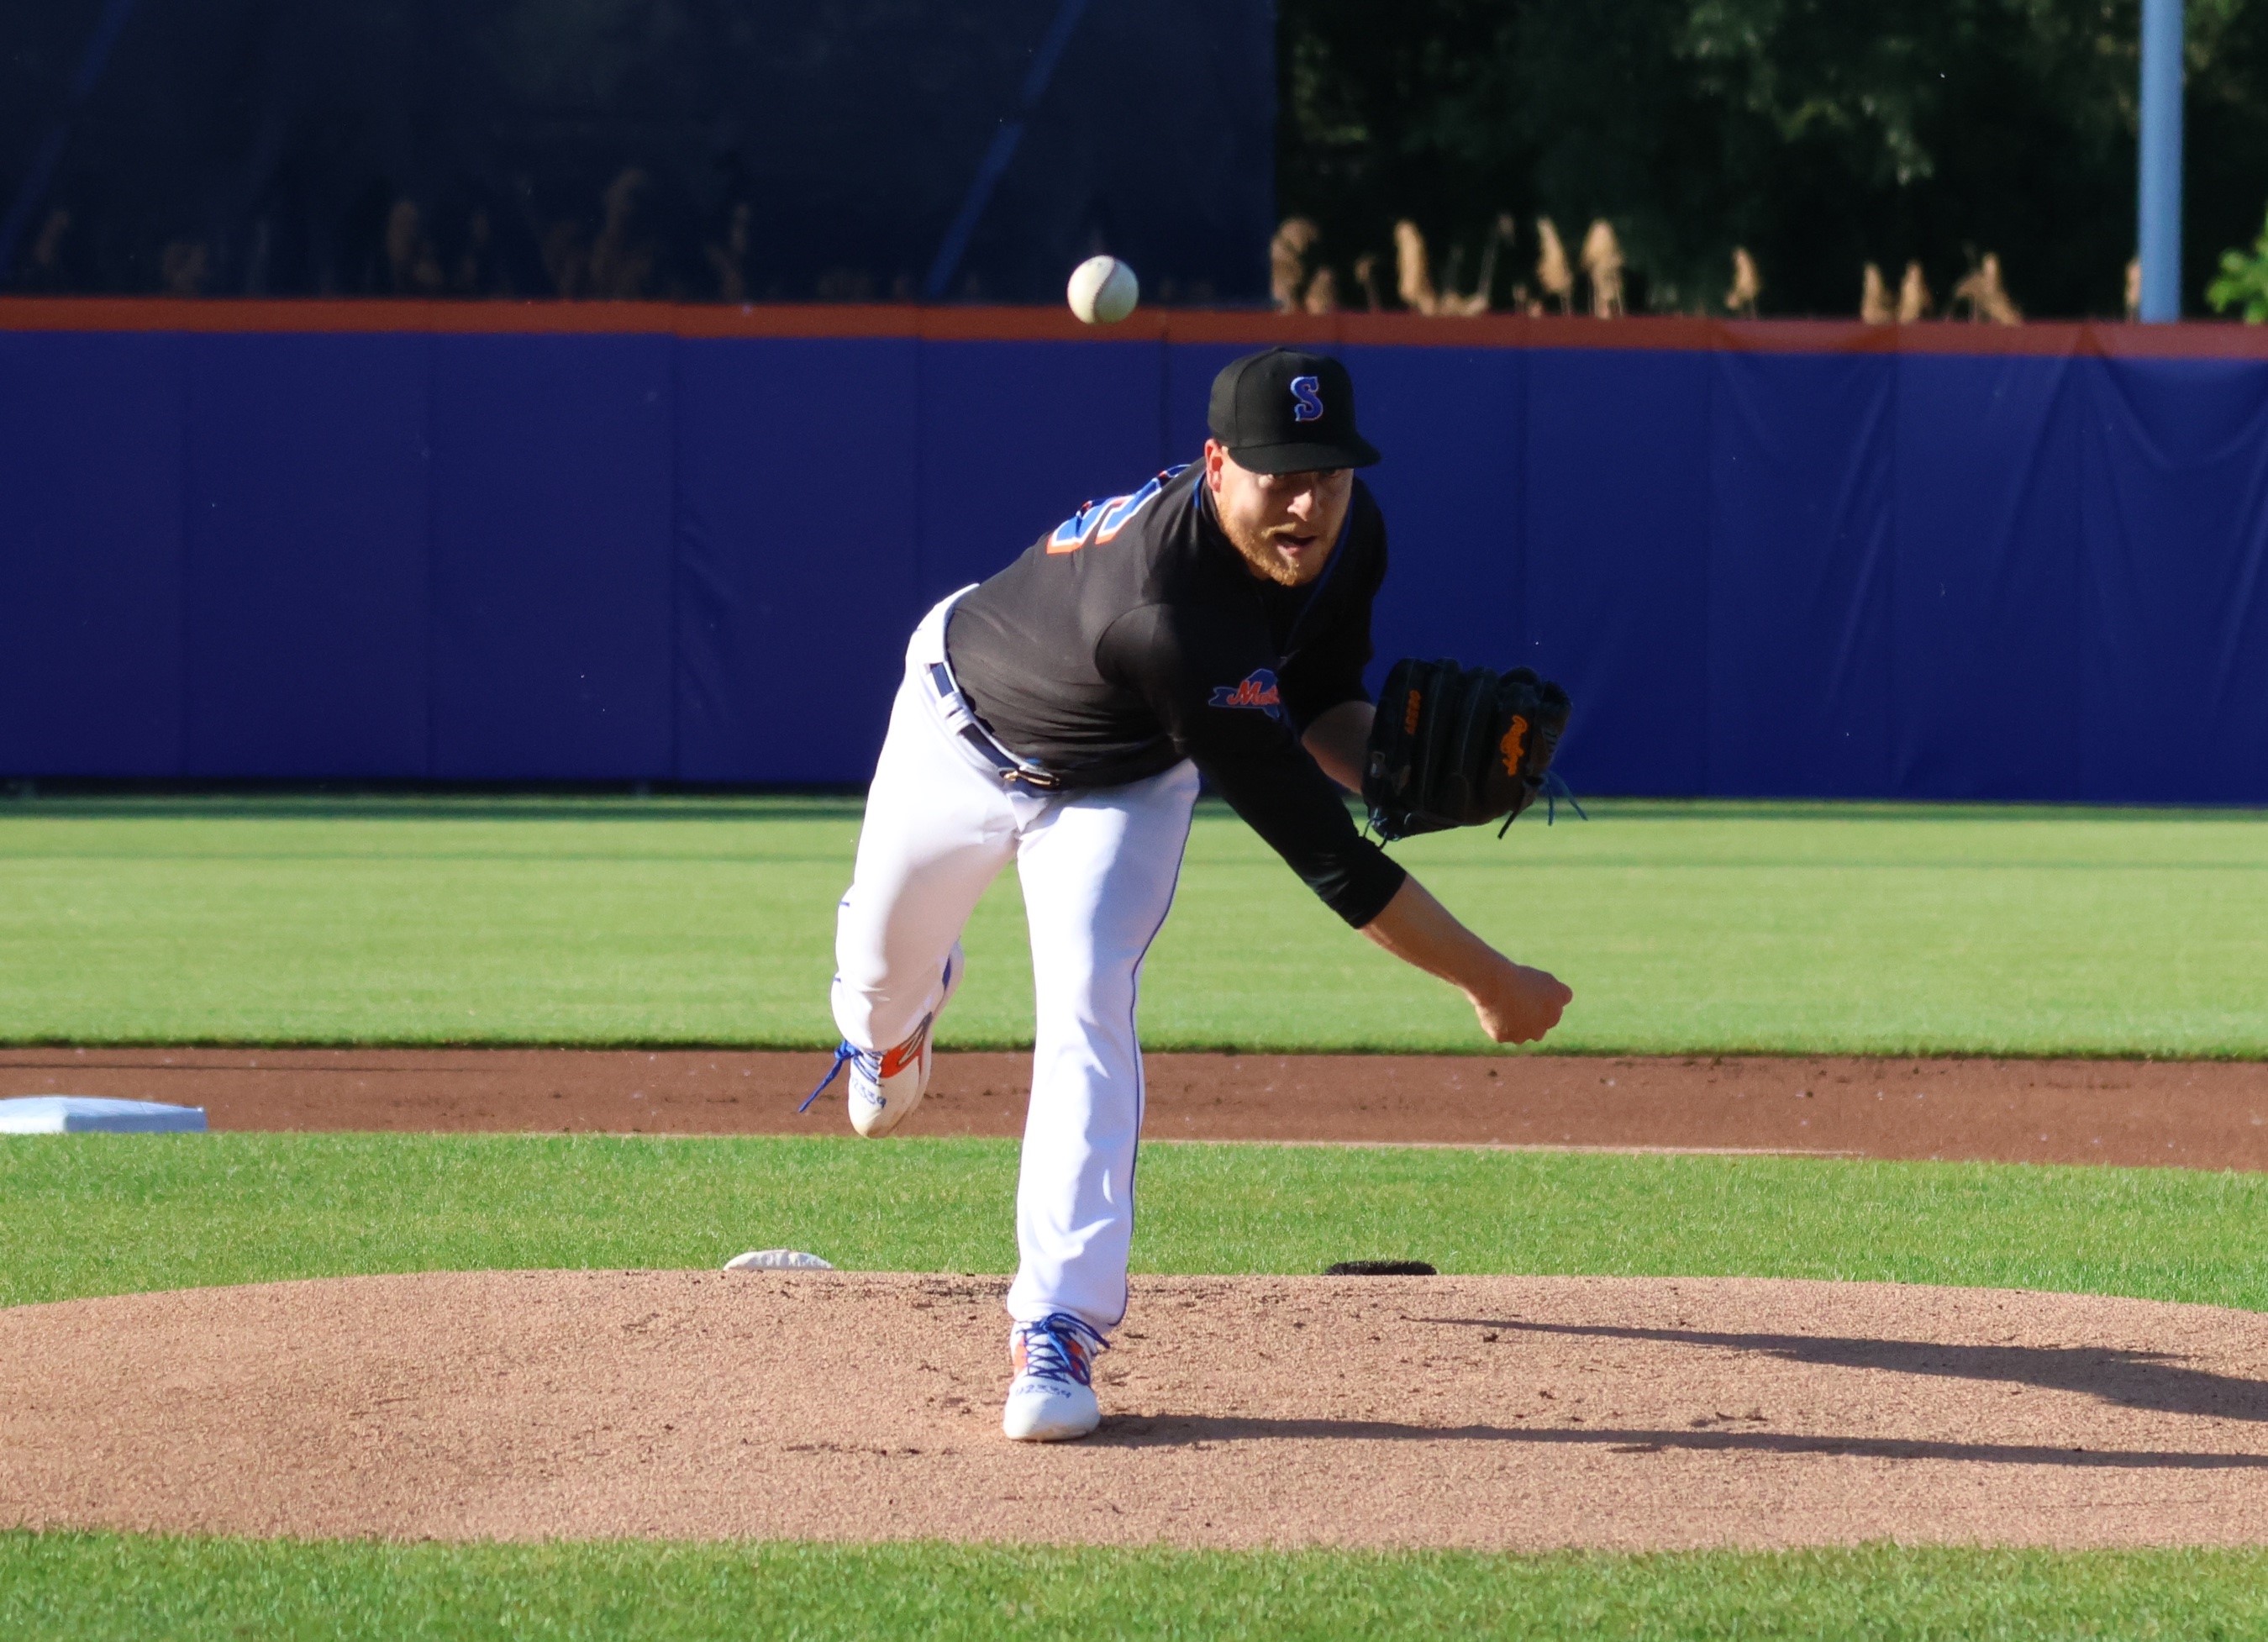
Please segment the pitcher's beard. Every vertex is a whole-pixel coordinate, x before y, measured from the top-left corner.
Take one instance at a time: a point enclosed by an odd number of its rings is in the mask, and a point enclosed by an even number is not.
[[[1303,578],[1300,567],[1285,560],[1274,547],[1272,539],[1264,534],[1248,537],[1245,534],[1230,531],[1224,526],[1224,534],[1249,568],[1257,575],[1280,586],[1296,587],[1313,578],[1312,575]],[[1319,563],[1314,573],[1319,574],[1322,567]]]

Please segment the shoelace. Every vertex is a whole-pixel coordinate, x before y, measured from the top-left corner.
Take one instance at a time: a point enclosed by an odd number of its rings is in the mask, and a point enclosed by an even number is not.
[[[1588,817],[1570,785],[1556,769],[1547,771],[1545,788],[1547,801],[1547,826],[1550,825],[1556,815],[1556,798],[1565,798],[1580,819],[1587,821]]]
[[[846,1064],[867,1052],[858,1049],[847,1042],[843,1042],[836,1049],[834,1061],[828,1071],[805,1098],[797,1109],[799,1114],[806,1112],[817,1098],[838,1076]]]
[[[860,1050],[845,1041],[839,1043],[834,1053],[835,1057],[828,1071],[806,1097],[797,1108],[799,1115],[806,1112],[808,1108],[842,1071],[844,1065],[861,1055],[873,1053]],[[944,969],[944,987],[949,992],[953,984],[954,963],[949,954]]]
[[[1556,821],[1556,803],[1561,797],[1566,800],[1578,816],[1587,822],[1588,817],[1571,787],[1557,770],[1547,770],[1541,792],[1547,803],[1547,828]],[[1518,817],[1516,813],[1506,817],[1497,836],[1500,839],[1505,836],[1513,821]]]
[[[1090,1385],[1093,1355],[1109,1347],[1107,1339],[1082,1320],[1067,1313],[1055,1313],[1036,1322],[1019,1324],[1016,1331],[1024,1344],[1022,1373],[1032,1377],[1071,1381],[1082,1386]]]

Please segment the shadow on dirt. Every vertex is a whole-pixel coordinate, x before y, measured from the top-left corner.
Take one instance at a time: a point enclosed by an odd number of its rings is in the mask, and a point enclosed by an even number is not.
[[[1384,1421],[1166,1414],[1110,1417],[1081,1447],[1204,1447],[1218,1444],[1273,1440],[1443,1442],[1487,1441],[1524,1445],[1602,1447],[1615,1454],[1649,1454],[1673,1450],[1867,1457],[1894,1460],[1945,1460],[1995,1464],[2175,1470],[2268,1469],[2268,1454],[2087,1449],[2066,1447],[1898,1440],[1728,1431],[1535,1428],[1491,1425],[1432,1426]]]
[[[2191,1368],[2169,1354],[2094,1346],[1969,1345],[1934,1342],[1799,1335],[1726,1333],[1687,1329],[1457,1318],[1419,1318],[1413,1321],[1502,1333],[1544,1334],[1683,1344],[1763,1354],[1795,1363],[2019,1384],[2092,1395],[2124,1407],[2236,1420],[2268,1421],[2268,1383]]]

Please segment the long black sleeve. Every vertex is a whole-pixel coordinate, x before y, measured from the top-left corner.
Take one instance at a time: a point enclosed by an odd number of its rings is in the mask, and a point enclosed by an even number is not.
[[[1194,608],[1147,605],[1126,613],[1107,630],[1098,658],[1106,674],[1141,691],[1179,753],[1193,761],[1227,802],[1333,910],[1355,928],[1369,924],[1399,889],[1406,872],[1358,831],[1337,790],[1299,743],[1269,669],[1256,665],[1245,674],[1248,685],[1232,688],[1216,683],[1224,659],[1248,643],[1244,626]],[[1361,696],[1358,661],[1353,694],[1339,700]]]

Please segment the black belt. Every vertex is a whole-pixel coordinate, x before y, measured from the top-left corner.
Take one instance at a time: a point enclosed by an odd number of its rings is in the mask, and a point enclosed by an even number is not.
[[[1037,792],[1060,791],[1064,784],[1061,777],[1017,757],[984,731],[953,678],[948,666],[941,662],[930,664],[928,670],[930,683],[941,705],[950,710],[957,706],[962,721],[956,733],[994,769],[1005,784],[1020,784]]]

